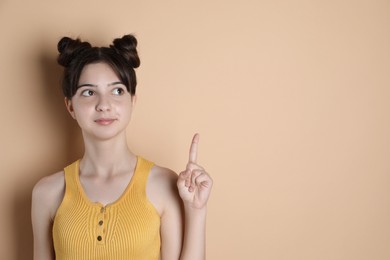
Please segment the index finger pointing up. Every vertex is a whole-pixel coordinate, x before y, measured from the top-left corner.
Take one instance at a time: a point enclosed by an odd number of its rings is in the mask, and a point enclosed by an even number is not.
[[[189,157],[189,162],[192,163],[196,163],[197,161],[197,153],[198,149],[199,135],[200,134],[196,133],[193,138],[192,141],[190,148]]]

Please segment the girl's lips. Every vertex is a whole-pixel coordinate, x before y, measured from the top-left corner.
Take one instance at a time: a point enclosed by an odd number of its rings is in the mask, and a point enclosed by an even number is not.
[[[109,125],[115,121],[115,119],[105,118],[102,118],[95,120],[95,122],[101,125]]]

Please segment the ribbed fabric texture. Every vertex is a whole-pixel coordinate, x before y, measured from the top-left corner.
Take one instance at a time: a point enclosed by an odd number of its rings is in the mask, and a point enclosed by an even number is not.
[[[84,192],[79,179],[79,160],[68,166],[64,169],[65,173],[66,191],[62,202],[55,216],[53,227],[53,240],[56,260],[82,260],[86,259],[113,260],[137,259],[142,260],[158,260],[160,250],[160,218],[158,212],[148,200],[146,194],[146,181],[153,165],[154,164],[138,156],[135,172],[127,188],[118,200],[104,207],[99,203],[94,203],[90,201]]]

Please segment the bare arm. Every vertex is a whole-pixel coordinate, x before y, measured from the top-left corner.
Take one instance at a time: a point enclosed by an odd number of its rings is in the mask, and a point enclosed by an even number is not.
[[[161,259],[164,260],[178,259],[183,260],[196,260],[205,259],[205,241],[206,211],[206,207],[198,208],[193,208],[193,205],[186,203],[185,205],[180,197],[176,184],[178,180],[177,174],[170,172],[166,174],[164,180],[161,179],[157,182],[159,183],[160,195],[161,200],[165,202],[163,211],[161,215]]]
[[[190,151],[190,159],[185,170],[178,176],[171,171],[159,169],[152,176],[158,176],[158,179],[152,179],[148,192],[153,203],[157,208],[161,217],[161,253],[160,255],[162,260],[204,260],[206,247],[205,244],[207,203],[212,185],[212,180],[202,167],[196,164],[196,155],[197,151],[198,135],[195,135]]]
[[[64,192],[64,186],[63,173],[61,172],[44,178],[35,185],[32,195],[32,213],[31,211],[33,233],[34,245],[34,260],[54,260],[55,258],[52,239],[52,225],[54,216],[58,207],[61,202]]]
[[[205,241],[206,231],[206,209],[194,209],[186,206],[185,213],[185,228],[184,237],[182,250],[180,260],[188,260],[193,259],[200,260],[204,260],[206,257],[205,253],[206,249]]]
[[[182,202],[178,193],[176,185],[177,179],[177,174],[171,172],[164,182],[167,184],[164,190],[169,192],[164,193],[164,207],[163,211],[161,215],[161,260],[179,259],[181,253],[183,241],[184,223],[184,214],[183,209]],[[160,184],[162,183],[160,180]]]

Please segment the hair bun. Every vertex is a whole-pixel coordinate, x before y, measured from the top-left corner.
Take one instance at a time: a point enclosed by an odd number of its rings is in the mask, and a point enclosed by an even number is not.
[[[75,56],[81,52],[86,49],[91,48],[91,44],[87,42],[81,42],[79,38],[75,40],[68,37],[64,37],[57,43],[57,48],[60,54],[59,55],[57,60],[59,64],[65,67],[67,67],[71,62]]]
[[[117,51],[116,52],[126,59],[133,68],[138,68],[140,65],[140,60],[136,49],[137,45],[137,41],[135,37],[132,35],[125,35],[121,38],[118,38],[114,39],[113,43],[114,44],[109,46]]]

